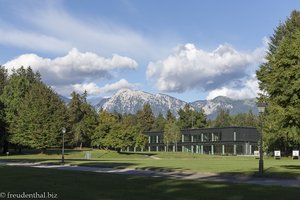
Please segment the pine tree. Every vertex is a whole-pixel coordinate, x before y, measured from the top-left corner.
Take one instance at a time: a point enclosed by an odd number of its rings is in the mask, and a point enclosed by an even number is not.
[[[69,139],[70,143],[81,148],[82,148],[83,145],[88,146],[92,145],[91,144],[91,137],[97,126],[97,116],[96,112],[92,106],[87,102],[87,94],[85,91],[82,95],[75,93],[77,92],[72,92],[71,96],[71,100],[68,105],[68,113],[70,121],[71,130],[71,134]]]
[[[181,128],[179,129],[184,129],[193,128],[195,118],[194,120],[194,118],[192,110],[189,104],[186,104],[183,109],[181,108],[179,109],[178,114],[179,115],[178,126]]]
[[[10,128],[11,134],[10,132],[9,138],[11,143],[32,148],[40,149],[44,150],[49,147],[53,146],[57,146],[59,143],[59,138],[61,138],[61,128],[65,127],[66,115],[66,109],[64,104],[57,94],[41,82],[34,82],[26,93],[20,106],[18,110],[18,115],[11,121],[13,122]]]
[[[95,130],[98,124],[97,119],[97,114],[95,110],[91,105],[86,102],[84,102],[81,107],[82,111],[83,111],[84,115],[80,123],[80,127],[82,138],[83,138],[82,143],[85,143],[86,146],[90,146],[91,144],[91,137]]]
[[[6,133],[7,125],[5,121],[5,116],[4,103],[2,99],[2,95],[4,90],[4,88],[7,84],[8,79],[7,76],[7,70],[3,67],[0,64],[0,151],[2,150],[3,153],[7,152],[8,149],[7,144],[7,135]]]
[[[295,147],[299,148],[300,140],[300,88],[300,67],[299,63],[300,57],[300,12],[296,11],[293,11],[288,19],[277,27],[269,45],[269,51],[265,63],[261,65],[259,70],[257,70],[257,76],[260,88],[264,93],[264,95],[260,94],[260,99],[265,101],[268,103],[267,110],[267,114],[265,121],[265,129],[264,131],[267,144],[271,149],[280,148],[286,152]]]
[[[2,66],[0,64],[0,95],[2,95],[4,90],[4,88],[7,84],[8,78],[7,70]]]
[[[214,127],[227,127],[231,125],[231,116],[229,114],[229,110],[219,109],[218,112],[218,114],[216,118],[213,123],[214,125]]]
[[[192,128],[203,128],[208,126],[207,118],[206,114],[205,114],[203,109],[202,110],[201,108],[199,112],[195,111],[193,111],[192,115],[193,121],[194,119],[193,126]]]
[[[144,132],[152,130],[155,119],[154,115],[151,108],[150,104],[146,103],[145,105],[144,103],[143,109],[138,111],[137,114],[138,123],[142,132]]]
[[[152,130],[155,131],[163,131],[164,129],[165,123],[166,125],[166,120],[162,114],[160,113],[155,119]]]
[[[206,127],[207,125],[207,121],[206,116],[203,110],[202,109],[198,112],[191,108],[189,104],[186,104],[183,109],[179,109],[178,113],[179,115],[179,119],[178,124],[180,128],[181,129],[200,128]]]
[[[176,118],[170,110],[169,108],[166,115],[166,119],[167,121],[171,121],[175,122],[176,120]]]
[[[274,33],[270,38],[269,49],[269,56],[273,55],[278,49],[282,40],[287,37],[291,37],[300,27],[300,12],[295,10],[293,11],[292,11],[290,16],[284,23],[280,23],[278,27],[275,29]],[[267,64],[269,63],[264,63]]]
[[[13,134],[12,130],[14,123],[14,122],[18,116],[19,111],[24,99],[26,94],[30,89],[33,83],[37,83],[41,82],[41,78],[39,73],[34,73],[30,67],[26,69],[23,67],[20,68],[12,71],[12,75],[9,76],[7,83],[4,87],[3,89],[3,93],[1,96],[2,101],[4,105],[5,121],[6,123],[5,138],[9,138],[10,134]],[[18,149],[21,150],[21,148]]]

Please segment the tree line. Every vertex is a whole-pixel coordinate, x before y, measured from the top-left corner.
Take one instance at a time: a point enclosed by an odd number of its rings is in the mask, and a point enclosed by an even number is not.
[[[62,128],[65,127],[67,131],[65,134],[66,144],[70,148],[79,147],[94,147],[114,149],[118,151],[127,146],[131,146],[143,148],[148,140],[144,134],[146,131],[165,131],[164,141],[166,144],[177,143],[180,139],[180,129],[231,126],[254,126],[256,122],[255,116],[251,112],[234,116],[230,116],[228,111],[220,110],[216,119],[212,121],[208,119],[203,110],[196,111],[187,104],[177,112],[180,117],[176,118],[169,109],[165,117],[161,114],[155,117],[149,104],[145,104],[142,109],[135,114],[120,114],[116,112],[110,113],[102,109],[97,112],[94,107],[87,102],[87,93],[79,94],[72,91],[70,102],[66,105],[55,91],[41,81],[41,75],[30,68],[21,68],[12,71],[10,76],[4,66],[0,66],[0,147],[4,153],[7,151],[9,145],[16,149],[20,149],[24,147],[44,150],[50,147],[61,147],[62,137]]]

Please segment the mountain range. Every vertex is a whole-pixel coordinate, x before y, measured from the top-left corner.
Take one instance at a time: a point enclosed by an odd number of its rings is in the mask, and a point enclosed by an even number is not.
[[[159,115],[159,113],[166,114],[169,109],[177,118],[178,116],[177,111],[182,108],[188,103],[189,103],[192,108],[198,111],[202,108],[209,119],[214,119],[217,115],[218,109],[225,109],[229,110],[230,114],[233,115],[239,113],[243,113],[251,111],[255,114],[259,113],[256,106],[256,98],[251,99],[235,100],[227,97],[221,96],[215,98],[211,100],[199,100],[194,102],[186,102],[171,96],[164,94],[153,94],[138,90],[123,89],[116,92],[111,98],[105,98],[101,99],[99,103],[93,105],[98,111],[101,107],[109,112],[128,113],[135,113],[142,108],[145,103],[149,103],[155,116]]]

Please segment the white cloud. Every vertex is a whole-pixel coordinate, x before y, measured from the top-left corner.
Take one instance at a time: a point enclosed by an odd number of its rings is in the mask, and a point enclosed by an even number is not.
[[[39,71],[41,74],[44,82],[54,87],[59,94],[69,95],[74,90],[80,92],[87,90],[89,94],[97,94],[104,93],[121,88],[130,88],[134,86],[123,79],[116,83],[111,85],[106,85],[102,88],[100,88],[93,82],[99,80],[105,79],[113,77],[113,72],[125,69],[135,70],[138,66],[137,62],[133,59],[115,54],[110,58],[105,58],[91,52],[81,53],[76,49],[72,49],[68,54],[62,57],[57,57],[53,59],[47,58],[43,58],[35,54],[24,54],[4,64],[5,67],[10,71],[18,68],[22,66],[26,68],[29,66],[35,71]]]
[[[196,48],[194,44],[185,44],[185,45],[177,47],[173,54],[164,59],[149,63],[146,74],[148,79],[152,79],[156,82],[156,86],[160,91],[167,92],[182,92],[196,88],[205,91],[210,91],[217,88],[221,88],[235,81],[243,79],[249,76],[263,59],[265,54],[265,48],[259,48],[252,52],[248,53],[239,52],[229,45],[228,44],[220,45],[218,48],[211,52]]]
[[[76,49],[72,49],[68,54],[62,57],[58,57],[53,59],[47,58],[42,58],[35,54],[25,54],[18,57],[4,64],[4,66],[11,70],[14,68],[18,68],[22,66],[26,67],[31,66],[34,71],[39,71],[42,75],[43,80],[50,85],[71,84],[81,83],[87,81],[94,80],[92,81],[98,80],[102,78],[107,78],[112,76],[111,71],[118,69],[135,69],[139,66],[136,61],[128,57],[120,56],[116,54],[111,57],[113,58],[105,58],[98,55],[90,52],[82,53]]]
[[[121,89],[136,89],[138,85],[138,84],[129,83],[126,79],[122,79],[112,84],[106,84],[102,87],[100,87],[95,83],[94,82],[78,84],[72,84],[64,86],[55,86],[53,87],[57,92],[66,96],[70,95],[70,91],[74,91],[78,93],[82,93],[87,90],[88,95],[95,96],[101,96],[113,93]]]
[[[249,79],[245,80],[244,82],[239,85],[233,84],[234,85],[225,86],[213,90],[209,92],[206,98],[208,100],[216,98],[214,97],[222,96],[226,96],[234,99],[238,99],[253,98],[257,97],[259,92],[260,92],[258,82],[255,76],[254,76]]]
[[[110,93],[115,92],[121,89],[137,89],[138,84],[134,84],[130,83],[126,80],[124,79],[123,79],[119,80],[119,81],[112,84],[107,84],[101,88],[101,92],[104,93]]]

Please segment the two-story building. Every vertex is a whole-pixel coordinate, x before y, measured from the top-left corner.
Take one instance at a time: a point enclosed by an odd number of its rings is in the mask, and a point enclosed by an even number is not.
[[[176,151],[189,152],[202,154],[235,155],[252,155],[254,151],[258,149],[259,134],[256,128],[252,127],[225,127],[221,128],[211,128],[189,129],[181,131],[181,139],[176,145],[174,144],[166,145],[163,140],[163,132],[149,132],[145,133],[148,138],[148,143],[145,150],[148,151]]]

